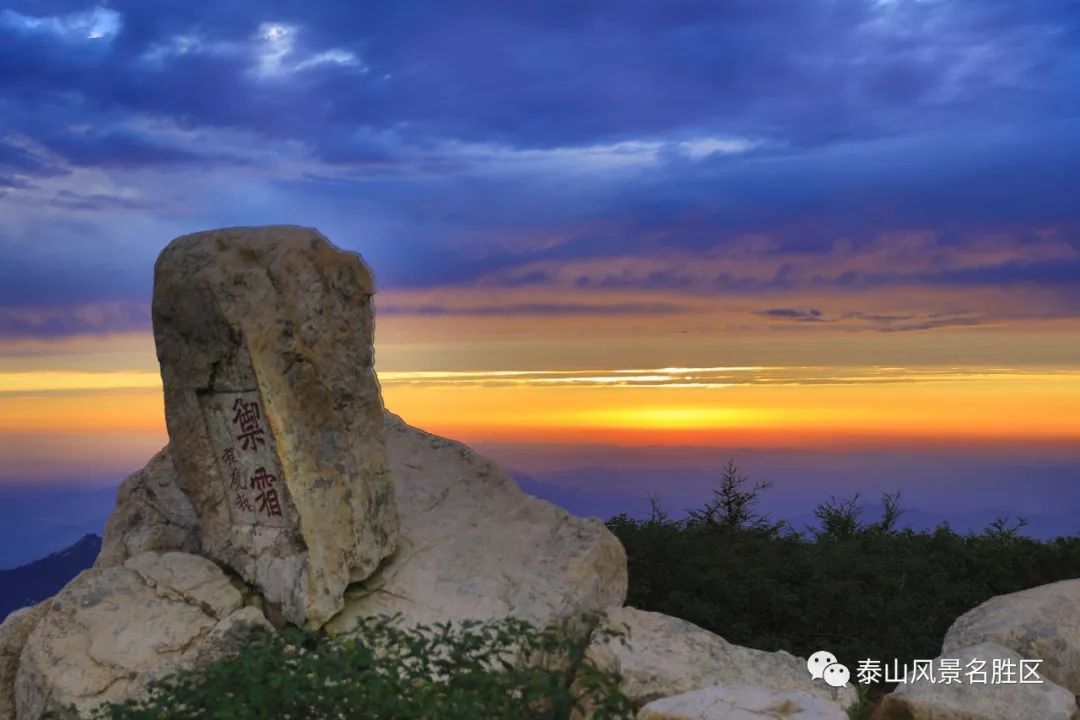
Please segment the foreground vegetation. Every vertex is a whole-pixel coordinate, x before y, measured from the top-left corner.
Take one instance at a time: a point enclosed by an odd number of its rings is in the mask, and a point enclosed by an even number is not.
[[[622,720],[634,717],[632,705],[618,689],[618,676],[600,670],[584,657],[587,617],[568,625],[539,630],[520,620],[402,628],[393,618],[379,617],[362,622],[350,638],[330,639],[298,631],[272,632],[252,628],[238,657],[224,659],[201,669],[179,673],[154,686],[148,699],[103,707],[94,720],[156,720],[163,718],[250,720],[273,718],[304,720],[354,719],[359,720],[496,720],[568,720],[574,710],[591,707],[597,720]]]
[[[767,485],[751,483],[730,463],[710,501],[684,519],[672,519],[660,511],[654,499],[652,517],[638,520],[621,514],[607,523],[627,549],[630,579],[628,605],[684,618],[735,643],[772,651],[782,649],[804,657],[825,648],[853,668],[860,659],[907,662],[938,656],[946,630],[959,615],[994,596],[1080,576],[1080,537],[1041,542],[1020,535],[1023,519],[1011,524],[1001,518],[980,534],[960,534],[943,525],[928,533],[900,528],[901,510],[898,494],[883,496],[881,518],[870,522],[862,520],[858,497],[829,500],[816,508],[817,528],[800,530],[755,513],[755,504]]]

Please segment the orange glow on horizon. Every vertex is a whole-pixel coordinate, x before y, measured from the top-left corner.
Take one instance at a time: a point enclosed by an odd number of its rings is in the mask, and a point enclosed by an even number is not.
[[[446,373],[383,373],[383,390],[387,407],[419,426],[457,437],[572,443],[616,440],[668,444],[707,444],[736,437],[748,438],[757,444],[804,445],[804,438],[888,438],[1080,440],[1080,373],[966,369],[836,368],[773,368],[748,366],[717,369],[669,368],[642,370],[544,373],[513,371]],[[151,372],[109,373],[0,373],[0,434],[74,433],[78,434],[165,433],[160,382]],[[709,372],[723,374],[726,382],[717,382]]]
[[[391,315],[379,335],[398,339],[377,346],[378,369],[386,406],[417,427],[472,444],[666,446],[785,448],[977,448],[988,453],[1003,448],[1080,448],[1080,368],[1075,361],[1075,335],[1069,332],[956,331],[913,335],[834,333],[809,343],[802,335],[763,333],[725,336],[722,343],[711,335],[597,334],[566,332],[560,337],[502,338],[488,325],[483,338],[469,334],[470,323],[440,322],[464,330],[459,338],[443,339],[403,332],[410,325]],[[167,440],[159,374],[151,335],[139,334],[0,344],[0,477],[46,477],[51,471],[108,467],[112,473],[133,469]]]
[[[152,390],[121,390],[58,394],[54,395],[30,394],[0,397],[0,435],[47,434],[69,434],[100,435],[165,433],[164,409],[160,388]]]

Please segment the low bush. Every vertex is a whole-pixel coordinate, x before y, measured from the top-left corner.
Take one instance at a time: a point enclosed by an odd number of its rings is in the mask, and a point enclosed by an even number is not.
[[[829,500],[816,508],[817,527],[801,531],[753,512],[762,485],[751,485],[732,463],[721,477],[713,499],[681,520],[666,516],[655,501],[651,518],[637,519],[621,514],[607,523],[627,549],[630,579],[628,605],[684,618],[735,643],[767,650],[786,650],[804,657],[826,648],[852,668],[862,659],[906,662],[938,656],[946,630],[959,615],[994,596],[1080,575],[1080,538],[1072,537],[1043,542],[1020,535],[1022,523],[999,520],[978,534],[960,534],[944,525],[926,533],[898,527],[901,510],[898,495],[884,495],[881,520],[864,522],[858,497]]]
[[[573,711],[588,705],[598,720],[632,719],[632,704],[618,689],[618,676],[595,668],[584,656],[587,635],[579,631],[589,619],[541,630],[517,619],[485,623],[444,624],[403,628],[395,619],[382,617],[363,621],[351,636],[331,639],[297,631],[251,630],[239,654],[199,669],[182,672],[156,683],[146,699],[101,707],[94,720],[155,720],[167,718],[250,720],[270,718],[304,720],[354,719],[359,720],[505,720],[567,720]]]

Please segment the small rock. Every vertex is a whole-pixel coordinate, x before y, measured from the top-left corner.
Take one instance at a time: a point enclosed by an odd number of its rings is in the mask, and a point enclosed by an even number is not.
[[[917,681],[900,684],[894,692],[884,698],[874,713],[874,720],[1076,720],[1079,716],[1074,694],[1047,679],[1042,684],[993,683],[992,668],[995,660],[1012,662],[1015,670],[1022,656],[994,642],[984,642],[974,646],[947,652],[933,662],[935,683],[922,678]],[[959,682],[941,682],[942,659],[947,659],[960,668]],[[971,682],[968,671],[986,672],[984,683]],[[980,661],[986,665],[967,667],[972,661]]]
[[[806,667],[806,661],[783,651],[769,652],[738,646],[689,622],[658,613],[625,607],[610,609],[587,651],[588,656],[598,667],[618,671],[622,677],[622,691],[637,705],[715,685],[755,687],[771,693],[801,692],[824,701],[834,702],[846,709],[858,700],[852,686],[834,688],[812,679]],[[624,637],[604,637],[604,631],[620,631]]]
[[[637,716],[637,720],[848,720],[848,716],[844,709],[834,702],[813,696],[804,691],[791,691],[781,692],[757,686],[743,685],[715,685],[686,693],[653,701],[644,706]]]
[[[944,655],[986,641],[992,641],[1016,652],[1024,658],[1042,660],[1038,672],[1075,694],[1080,694],[1080,579],[1057,582],[1010,594],[995,597],[969,611],[956,620],[946,633],[942,651]]]

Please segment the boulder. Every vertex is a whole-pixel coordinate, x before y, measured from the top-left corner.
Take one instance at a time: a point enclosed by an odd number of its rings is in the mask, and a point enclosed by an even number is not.
[[[82,716],[100,704],[139,696],[150,682],[167,674],[213,660],[234,649],[241,628],[253,624],[268,625],[259,610],[244,606],[241,592],[213,561],[187,553],[150,553],[130,557],[123,565],[86,570],[69,583],[56,597],[44,604],[44,612],[25,640],[15,679],[14,694],[17,720],[35,720],[52,711],[64,717],[70,705]]]
[[[383,405],[373,366],[373,279],[360,256],[336,249],[317,230],[288,226],[214,230],[172,240],[157,260],[152,310],[155,340],[164,388],[166,420],[178,483],[198,517],[201,552],[236,571],[297,625],[318,627],[340,610],[346,585],[367,578],[396,547],[398,523],[391,477],[381,432]]]
[[[626,558],[622,546],[599,519],[575,517],[549,503],[522,493],[513,479],[488,460],[462,444],[412,428],[393,415],[388,415],[384,427],[401,521],[400,549],[373,577],[348,591],[344,610],[326,626],[331,633],[348,632],[362,616],[400,613],[408,623],[500,618],[511,615],[543,624],[624,602],[627,586]]]
[[[847,708],[855,704],[857,699],[854,687],[831,688],[822,681],[811,679],[805,660],[783,651],[769,652],[738,646],[689,622],[658,613],[624,607],[609,609],[586,654],[599,668],[617,671],[622,677],[622,691],[637,705],[715,685],[734,686],[750,686],[774,694],[797,692]]]
[[[1024,659],[1041,659],[1040,673],[1075,694],[1080,694],[1080,579],[1062,581],[992,598],[959,617],[948,630],[943,643],[942,653],[946,655],[960,648],[969,647],[985,641],[993,641],[1020,654]]]
[[[147,551],[177,551],[194,554],[199,553],[198,519],[191,504],[178,486],[171,456],[167,445],[153,457],[145,467],[126,478],[119,488],[116,505],[107,522],[101,548],[95,567],[121,565],[130,558]]]
[[[933,667],[935,683],[924,678],[899,684],[896,690],[884,698],[874,713],[874,720],[1075,720],[1080,716],[1073,693],[1046,679],[1041,684],[993,683],[993,661],[1012,662],[1014,669],[1022,658],[1019,654],[994,642],[983,642],[971,647],[958,649],[945,653],[934,661]],[[942,659],[952,660],[952,667],[960,667],[959,682],[941,682]],[[986,683],[971,682],[970,671],[986,672]],[[968,666],[973,661],[984,662],[982,666]]]
[[[0,720],[13,720],[15,716],[15,707],[14,686],[20,655],[30,633],[45,613],[49,600],[32,607],[19,609],[10,614],[0,625]]]
[[[654,701],[645,705],[637,715],[637,720],[849,720],[846,711],[834,702],[822,699],[803,691],[780,692],[749,685],[716,685]]]

